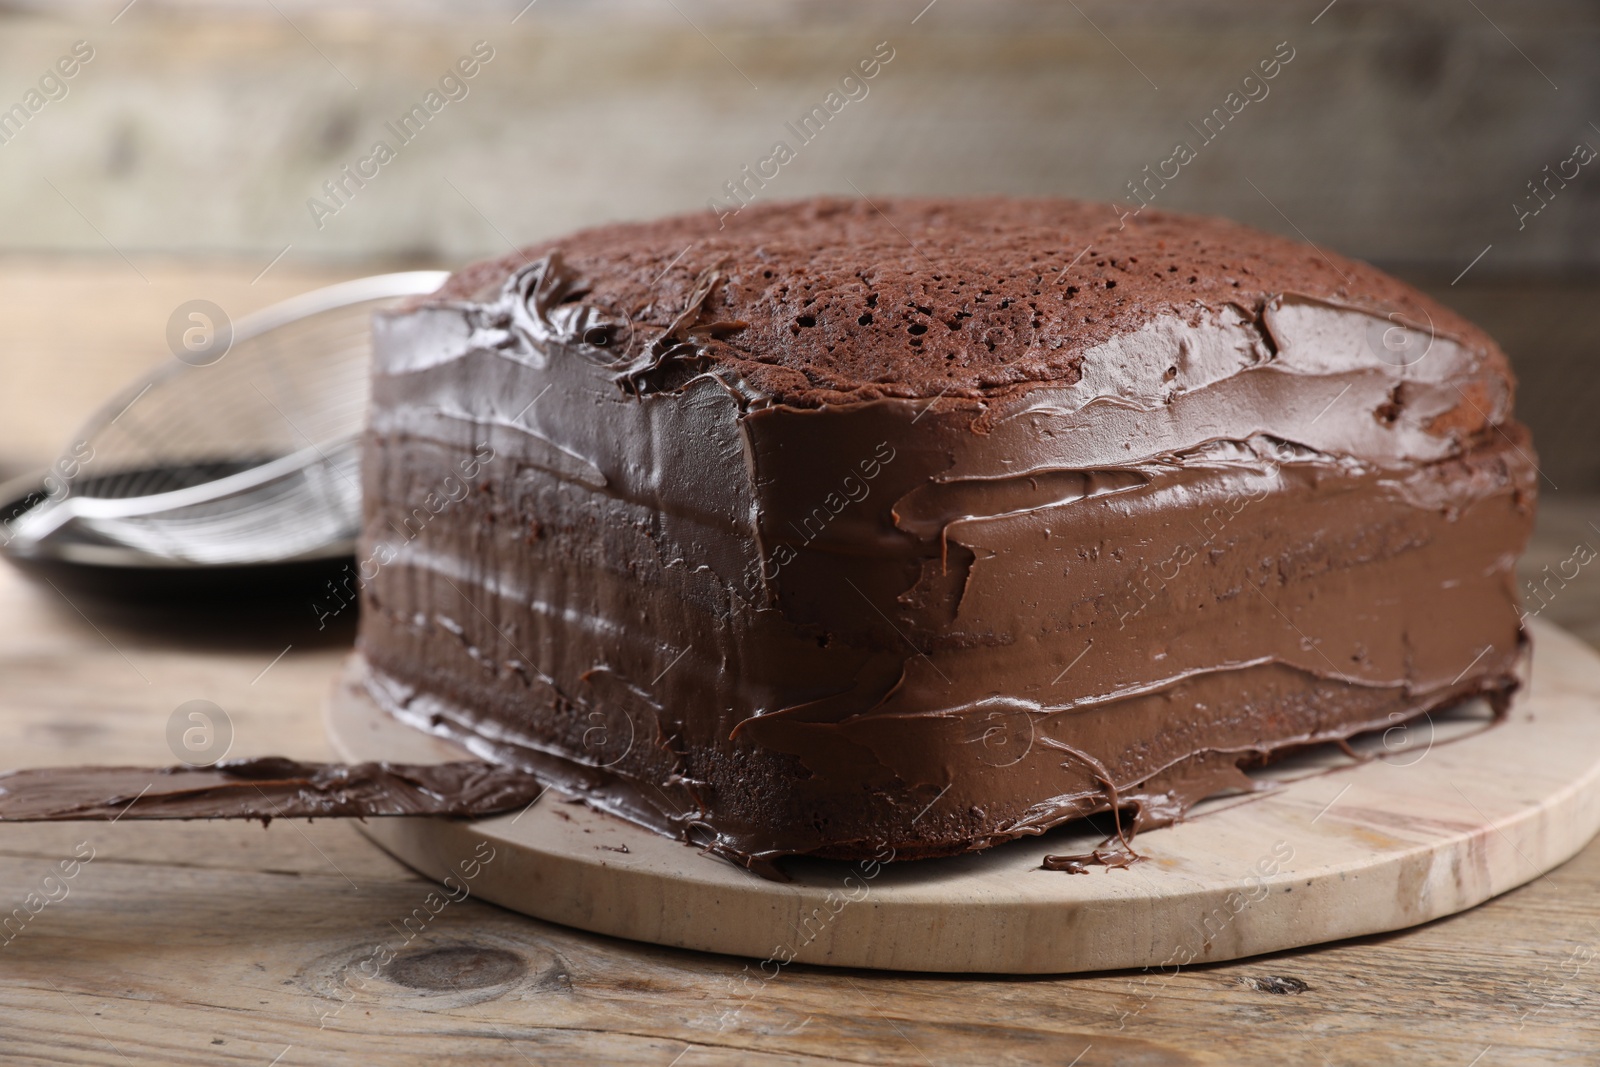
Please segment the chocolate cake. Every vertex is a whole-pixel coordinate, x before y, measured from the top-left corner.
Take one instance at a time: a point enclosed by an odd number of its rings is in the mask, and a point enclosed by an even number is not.
[[[608,811],[747,863],[789,855],[927,857],[980,849],[1113,808],[1128,828],[1172,821],[1201,797],[1249,786],[1240,768],[1486,694],[1503,709],[1526,646],[1511,582],[1534,515],[1535,469],[1505,357],[1480,329],[1370,266],[1224,221],[1061,200],[820,200],[747,208],[723,230],[712,213],[593,229],[464,269],[435,294],[377,318],[372,422],[366,446],[361,649],[369,692],[396,717],[548,779]]]

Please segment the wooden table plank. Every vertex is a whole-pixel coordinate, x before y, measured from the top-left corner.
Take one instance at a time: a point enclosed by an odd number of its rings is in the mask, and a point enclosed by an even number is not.
[[[94,850],[61,899],[46,906],[0,952],[0,1056],[59,1063],[267,1063],[288,1048],[280,1063],[609,1061],[644,1064],[775,1063],[1067,1062],[1148,1063],[1413,1062],[1480,1063],[1591,1062],[1600,1030],[1592,1011],[1600,940],[1600,845],[1548,876],[1471,912],[1418,930],[1173,975],[1132,973],[1067,979],[975,980],[786,967],[770,980],[742,961],[625,943],[543,924],[470,899],[446,906],[408,941],[404,923],[433,888],[341,824],[129,824],[15,825],[0,830],[0,907],[13,908],[84,841]],[[225,639],[213,625],[155,628],[27,583],[6,567],[0,570],[0,732],[9,764],[40,765],[69,760],[166,761],[166,717],[183,700],[209,698],[227,710],[236,728],[235,751],[324,756],[318,710],[349,633],[314,643],[314,625],[270,624],[260,636]],[[339,979],[380,943],[398,950],[407,981]],[[1301,994],[1261,993],[1246,980],[1289,976],[1309,984]]]
[[[443,908],[409,939],[404,924],[434,889],[343,824],[137,824],[17,825],[0,828],[0,920],[85,842],[94,856],[0,951],[0,1062],[72,1064],[507,1064],[909,1064],[1006,1063],[1151,1064],[1594,1063],[1600,1056],[1600,844],[1542,879],[1471,911],[1412,931],[1171,974],[1123,973],[1070,978],[987,979],[783,968],[770,978],[746,961],[632,944],[543,924],[470,899]],[[324,757],[320,701],[350,638],[349,625],[318,634],[312,615],[154,622],[148,616],[72,603],[0,566],[0,763],[167,762],[166,720],[178,703],[203,697],[226,709],[236,729],[234,753]],[[1567,559],[1580,538],[1600,546],[1600,500],[1555,497],[1546,502],[1529,570]],[[1600,643],[1600,580],[1588,567],[1553,598],[1542,616]],[[347,977],[382,944],[398,961],[370,982]],[[1269,978],[1297,978],[1309,987],[1299,994],[1266,992]]]

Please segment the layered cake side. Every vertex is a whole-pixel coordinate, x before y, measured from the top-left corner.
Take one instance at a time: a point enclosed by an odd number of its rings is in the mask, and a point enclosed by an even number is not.
[[[373,418],[365,458],[365,583],[360,638],[372,694],[399,718],[555,780],[606,809],[744,861],[794,854],[930,856],[977,849],[1115,806],[1148,827],[1245,780],[1238,769],[1286,749],[1386,726],[1481,693],[1504,703],[1524,648],[1511,571],[1531,528],[1536,475],[1505,358],[1479,329],[1370,267],[1225,222],[1148,212],[1122,225],[1111,207],[1067,201],[823,201],[749,208],[725,231],[708,215],[591,230],[460,272],[441,292],[377,319]]]

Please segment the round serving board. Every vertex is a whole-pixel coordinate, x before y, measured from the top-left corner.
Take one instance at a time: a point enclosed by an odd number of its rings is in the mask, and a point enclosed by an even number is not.
[[[1088,852],[1102,837],[1072,827],[957,858],[876,865],[786,860],[793,882],[772,882],[552,792],[522,813],[479,820],[384,818],[363,823],[363,832],[405,863],[434,878],[470,876],[471,893],[528,915],[612,936],[754,958],[751,980],[773,976],[785,962],[918,971],[1052,973],[1213,962],[1403,928],[1461,911],[1541,875],[1571,857],[1600,830],[1600,656],[1563,631],[1535,621],[1532,677],[1503,723],[1491,727],[1482,704],[1363,740],[1365,763],[1324,753],[1267,769],[1277,788],[1203,805],[1183,824],[1139,834],[1134,848],[1145,859],[1123,870],[1094,867],[1079,875],[1040,869],[1044,855]],[[332,745],[347,759],[423,762],[464,758],[463,749],[390,719],[354,683],[360,662],[353,658],[328,707]]]

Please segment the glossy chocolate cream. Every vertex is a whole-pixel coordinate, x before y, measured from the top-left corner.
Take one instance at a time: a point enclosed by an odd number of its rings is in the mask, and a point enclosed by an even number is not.
[[[370,693],[396,717],[576,791],[595,806],[749,864],[787,855],[925,857],[976,850],[1113,808],[1130,829],[1174,820],[1199,798],[1249,785],[1240,769],[1301,745],[1350,737],[1485,693],[1503,709],[1525,646],[1511,576],[1532,524],[1536,474],[1505,357],[1480,329],[1369,266],[1220,220],[1148,212],[1121,222],[1112,206],[1060,200],[813,201],[747,208],[723,230],[711,213],[586,231],[462,271],[437,293],[377,318],[374,410],[366,450],[361,645]]]

